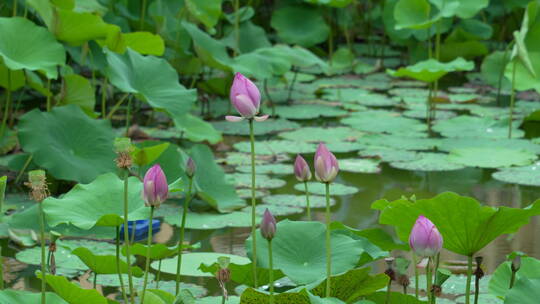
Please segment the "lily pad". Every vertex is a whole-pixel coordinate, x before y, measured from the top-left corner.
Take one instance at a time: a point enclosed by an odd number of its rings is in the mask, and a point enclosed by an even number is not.
[[[377,133],[406,134],[416,134],[421,133],[427,130],[427,126],[419,121],[419,120],[403,117],[396,113],[383,111],[367,111],[361,112],[354,113],[349,117],[341,120],[342,123],[350,126],[355,129],[362,131]]]
[[[359,99],[357,102],[361,104],[361,105],[373,107],[387,107],[394,106],[400,102],[387,96],[382,94],[378,94],[372,93],[367,95],[366,95]]]
[[[366,149],[359,152],[359,155],[365,157],[376,157],[386,162],[408,162],[417,160],[421,157],[416,152],[404,150],[397,150],[393,148],[383,147],[371,147]]]
[[[227,164],[225,165],[240,166],[251,166],[251,162],[250,153],[233,152],[229,152],[224,159],[218,159],[217,162]],[[255,164],[258,165],[288,161],[291,159],[287,154],[283,154],[271,155],[255,155]]]
[[[120,272],[118,272],[115,255],[96,255],[91,251],[84,247],[79,247],[71,252],[78,257],[92,272],[99,274],[107,274],[128,273],[128,268],[131,268],[131,272],[133,276],[139,277],[143,277],[143,272],[141,268],[134,266],[129,267],[127,263],[123,261],[120,261]]]
[[[304,47],[311,47],[326,40],[330,31],[329,27],[324,20],[322,13],[315,7],[303,5],[291,5],[281,7],[272,13],[271,25],[276,31],[278,36],[284,43],[297,44]],[[302,19],[296,18],[302,15]]]
[[[431,150],[435,148],[439,142],[439,140],[434,138],[415,137],[409,136],[405,136],[382,134],[371,134],[362,138],[360,142],[368,146],[380,146],[392,148],[396,150]]]
[[[407,77],[426,82],[434,82],[450,72],[461,71],[471,71],[474,67],[474,62],[466,60],[460,57],[450,62],[443,63],[434,59],[430,59],[419,62],[411,66],[403,67],[396,70],[386,70],[389,74],[395,77]]]
[[[60,198],[49,197],[43,203],[43,205],[48,224],[54,226],[65,223],[71,224],[82,229],[89,229],[95,226],[109,226],[113,227],[123,224],[123,216],[124,212],[123,201],[123,192],[124,182],[113,173],[108,173],[98,177],[96,180],[89,184],[78,184],[64,196]],[[137,177],[130,177],[128,187],[128,219],[133,220],[149,219],[149,208],[144,206],[144,202],[141,196],[142,187],[142,183]]]
[[[288,119],[296,119],[301,120],[308,119],[312,119],[320,117],[335,117],[344,116],[348,114],[348,112],[338,108],[334,106],[329,106],[317,104],[295,104],[287,106],[276,106],[276,114],[280,117]]]
[[[509,149],[505,149],[501,148],[497,149],[483,148],[463,148],[459,149],[451,150],[449,157],[450,161],[472,167],[491,168],[501,168],[515,166],[523,166],[531,164],[538,157],[534,154],[525,150]]]
[[[203,263],[208,265],[216,262],[219,257],[226,257],[230,258],[230,262],[241,265],[248,264],[252,262],[247,258],[235,255],[221,253],[207,252],[197,252],[195,253],[186,253],[182,255],[182,263],[181,274],[185,276],[204,277],[211,277],[214,275],[200,271],[199,266]],[[167,273],[176,274],[177,264],[177,257],[174,258],[162,260],[161,271]],[[152,268],[157,270],[159,265],[159,261],[156,261],[151,264]]]
[[[306,208],[306,199],[305,195],[278,194],[266,196],[261,200],[265,203],[263,204],[278,206],[288,206]],[[324,196],[314,195],[310,195],[310,208],[324,208],[326,205],[326,199]],[[334,198],[330,198],[330,205],[333,206],[337,203]]]
[[[403,161],[391,162],[390,165],[395,168],[406,170],[419,171],[448,171],[457,170],[465,168],[465,165],[453,162],[448,154],[438,153],[433,153],[423,152],[417,154],[417,159],[409,161]]]
[[[189,212],[186,221],[186,228],[190,229],[205,230],[210,230],[219,229],[227,227],[251,227],[251,215],[244,212],[236,211],[234,212],[222,214],[218,213],[201,213]],[[170,224],[179,227],[181,223],[182,207],[175,207],[167,204],[162,206],[156,210],[156,216],[159,217],[163,216],[165,221]]]
[[[258,204],[255,209],[256,214],[261,217],[263,216],[266,209],[267,209],[275,216],[285,216],[289,215],[302,213],[304,212],[303,208],[291,206],[283,205]],[[241,210],[251,215],[251,206],[249,206],[244,208]]]
[[[266,141],[257,141],[255,144],[255,153],[263,155],[272,155],[282,153],[290,153],[294,154],[313,153],[316,149],[316,144],[312,143],[300,142],[296,141],[284,140],[270,140]],[[247,142],[240,142],[233,145],[235,149],[241,152],[250,153],[251,149],[250,142],[246,141]]]
[[[354,141],[361,137],[363,133],[348,127],[330,127],[326,128],[320,127],[304,127],[293,131],[283,132],[279,134],[279,137],[289,140],[295,141],[308,142],[317,142],[315,143],[323,142],[328,143],[332,142],[347,141]]]
[[[5,303],[16,304],[39,303],[41,300],[41,293],[39,293],[22,290],[7,289],[0,291],[0,302]],[[46,303],[53,304],[66,304],[68,303],[61,298],[55,293],[51,292],[46,292]]]
[[[324,89],[322,98],[326,100],[333,101],[337,101],[343,103],[359,103],[363,99],[371,93],[365,89],[355,88],[328,88]],[[347,83],[347,79],[342,82]]]
[[[357,187],[344,185],[339,183],[333,182],[330,186],[330,195],[336,195],[340,196],[351,195],[356,193],[360,190]],[[315,182],[308,182],[308,189],[310,193],[318,195],[326,195],[325,185],[323,183]],[[294,186],[294,190],[305,192],[304,183],[299,183]]]
[[[264,164],[262,165],[257,165],[256,170],[257,174],[264,174],[283,175],[287,175],[294,174],[294,169],[293,165],[289,164]],[[247,173],[251,174],[251,165],[236,166],[236,170],[243,173]]]
[[[515,149],[527,151],[536,154],[540,154],[540,145],[525,139],[514,139],[503,138],[499,139],[481,138],[444,138],[437,142],[437,149],[439,150],[448,152],[455,149],[472,148],[482,148],[495,150],[502,149]]]
[[[257,122],[254,127],[254,135],[262,135],[280,132],[281,131],[296,129],[300,127],[298,123],[284,119],[269,119],[263,122]],[[247,123],[233,123],[226,121],[219,121],[211,123],[216,129],[220,131],[224,134],[231,135],[249,135],[249,128]]]
[[[261,189],[270,189],[279,188],[285,185],[286,183],[284,180],[272,178],[267,175],[256,174],[256,180],[255,187]],[[252,178],[251,174],[240,173],[236,173],[231,175],[231,177],[234,181],[236,186],[242,188],[247,188],[251,187],[251,178]]]
[[[492,174],[492,177],[497,180],[508,183],[530,186],[540,186],[540,168],[539,164],[533,164],[533,165],[521,167],[506,168]]]
[[[489,283],[489,292],[495,296],[504,297],[508,293],[509,289],[509,283],[511,279],[512,274],[510,261],[506,261],[498,266],[494,272]],[[521,266],[516,273],[516,280],[519,280],[521,278],[536,279],[540,279],[540,261],[534,258],[530,257],[521,257]]]
[[[56,107],[50,112],[42,112],[36,109],[27,113],[20,118],[18,136],[24,151],[33,154],[33,161],[54,176],[60,179],[72,180],[85,183],[90,182],[103,173],[115,171],[113,146],[114,134],[108,121],[90,119],[76,104],[60,107]]]
[[[364,159],[359,158],[355,159],[339,159],[340,170],[349,172],[362,173],[380,173],[381,169],[379,166],[379,162],[375,160],[371,159]]]
[[[508,121],[502,120],[496,120],[485,117],[485,118],[461,115],[450,119],[435,122],[433,129],[445,137],[476,138],[508,138]],[[524,133],[522,130],[519,130],[517,124],[514,124],[514,129],[511,134],[515,138],[523,137]]]

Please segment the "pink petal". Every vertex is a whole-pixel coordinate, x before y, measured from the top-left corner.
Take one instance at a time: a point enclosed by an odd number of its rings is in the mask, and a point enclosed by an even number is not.
[[[269,115],[265,115],[261,116],[254,116],[254,120],[258,122],[262,122],[267,120],[269,117]]]
[[[244,120],[244,118],[243,117],[235,116],[229,116],[229,115],[225,117],[226,120],[230,122],[240,122]]]

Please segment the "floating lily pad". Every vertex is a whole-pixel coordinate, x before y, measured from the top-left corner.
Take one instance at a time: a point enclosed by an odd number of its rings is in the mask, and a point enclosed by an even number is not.
[[[211,277],[214,275],[200,271],[199,266],[203,263],[209,265],[216,263],[219,257],[226,257],[230,258],[230,262],[240,265],[244,265],[252,262],[248,258],[230,254],[209,252],[197,252],[195,253],[186,253],[182,255],[182,263],[181,274],[185,276],[204,277]],[[177,266],[177,257],[174,258],[162,260],[161,271],[167,273],[176,274]],[[159,266],[159,261],[155,261],[150,265],[153,269],[157,270]]]
[[[501,168],[515,166],[523,166],[531,164],[537,157],[535,154],[527,151],[515,149],[505,149],[501,148],[497,149],[481,148],[462,148],[450,151],[449,158],[452,162],[472,167],[491,168]]]
[[[366,106],[354,103],[344,103],[340,106],[347,110],[354,111],[365,111],[369,108]]]
[[[445,282],[442,286],[443,290],[445,294],[456,295],[464,295],[466,288],[466,279],[467,279],[466,275],[451,275]],[[491,275],[486,275],[480,279],[480,290],[479,288],[480,293],[488,293],[488,284],[491,279]],[[419,286],[426,287],[426,275],[419,275]],[[411,278],[411,286],[415,285],[413,276]],[[474,288],[474,284],[472,287]]]
[[[420,156],[416,152],[404,150],[397,150],[393,148],[383,147],[372,147],[359,152],[359,155],[365,157],[377,157],[381,159],[386,162],[408,162],[418,160]]]
[[[251,193],[251,189],[243,188],[245,189],[236,189],[236,192],[239,197],[243,199],[251,199],[252,195]],[[260,198],[266,196],[268,193],[268,191],[262,190],[256,190],[255,192],[255,196],[256,198]]]
[[[466,60],[460,57],[450,62],[443,63],[433,59],[425,60],[417,63],[411,66],[403,67],[396,70],[386,70],[391,75],[397,77],[407,77],[426,82],[433,82],[450,72],[459,71],[469,71],[474,69],[474,62]]]
[[[340,196],[351,195],[356,193],[360,190],[357,187],[344,185],[339,183],[333,182],[330,186],[330,194]],[[326,195],[325,185],[323,183],[315,182],[308,182],[308,189],[310,193],[320,195]],[[304,183],[299,183],[294,186],[294,189],[298,191],[305,192]]]
[[[267,196],[262,199],[265,204],[279,206],[289,206],[307,208],[305,195],[278,194]],[[326,205],[326,199],[324,196],[314,195],[310,195],[310,208],[324,208]],[[337,203],[334,198],[330,198],[330,205],[333,206]]]
[[[212,297],[205,297],[197,300],[196,304],[216,304],[220,303],[221,300],[222,302],[222,297],[220,296],[216,296]],[[239,304],[240,302],[240,297],[236,296],[231,296],[229,295],[227,302],[227,304]]]
[[[426,153],[418,153],[418,158],[414,160],[408,161],[391,162],[390,165],[395,168],[406,170],[419,171],[448,171],[457,170],[465,168],[465,165],[454,162],[451,160],[448,154],[438,153]]]
[[[287,183],[283,180],[272,178],[267,175],[260,174],[256,174],[256,188],[263,189],[270,189],[279,188],[285,185]],[[236,173],[229,176],[233,179],[236,186],[242,188],[250,188],[252,183],[251,178],[252,178],[251,174],[241,173]]]
[[[377,133],[406,134],[416,134],[421,133],[427,130],[427,126],[419,121],[419,120],[403,117],[396,113],[384,111],[367,111],[363,112],[358,112],[354,113],[349,117],[341,120],[342,123],[350,126],[355,129],[362,131]]]
[[[186,229],[207,230],[219,229],[229,227],[251,227],[251,215],[244,212],[234,211],[235,212],[220,214],[222,213],[203,213],[189,212],[186,221]],[[155,210],[156,217],[164,217],[165,222],[179,227],[181,223],[182,207],[166,204]]]
[[[229,165],[247,166],[251,166],[251,162],[250,153],[233,152],[229,152],[224,159],[219,159],[215,161]],[[255,164],[258,165],[288,161],[291,159],[287,154],[280,153],[282,154],[270,155],[255,155]]]
[[[374,107],[385,107],[394,106],[399,103],[399,101],[382,94],[377,94],[371,93],[360,98],[357,102],[361,104],[362,105]]]
[[[255,123],[254,128],[254,135],[262,135],[274,133],[287,130],[291,130],[299,128],[300,126],[298,123],[284,119],[269,119],[263,122],[259,122]],[[224,134],[231,135],[242,135],[249,136],[249,128],[247,122],[243,122],[233,123],[228,121],[222,120],[224,121],[216,121],[211,123],[213,127]]]
[[[311,142],[324,142],[326,143],[344,141],[354,141],[361,137],[364,133],[358,131],[348,127],[331,127],[327,128],[319,127],[304,127],[293,131],[283,132],[278,135],[285,139],[296,141]]]
[[[360,143],[356,142],[328,142],[326,145],[329,150],[335,153],[345,153],[357,151],[366,147],[366,146]]]
[[[435,148],[439,142],[439,139],[419,137],[404,136],[381,134],[370,134],[360,139],[359,141],[367,146],[380,146],[392,148],[398,150],[431,150]]]
[[[492,177],[497,180],[508,183],[523,185],[532,186],[540,186],[540,167],[537,163],[529,166],[509,168],[503,169],[499,171],[492,174]]]
[[[502,304],[506,302],[496,296],[489,294],[481,293],[483,294],[479,294],[478,299],[478,303],[487,304]],[[466,302],[466,297],[464,296],[460,296],[462,297],[458,297],[455,301],[455,303],[460,304],[465,304]],[[471,300],[472,300],[473,296],[470,296]],[[520,302],[518,303],[522,303],[524,302]]]
[[[261,165],[257,165],[256,170],[257,174],[265,174],[284,175],[294,174],[294,169],[293,165],[289,164],[265,164]],[[244,165],[242,166],[237,166],[236,170],[243,173],[247,173],[251,174],[251,165]]]
[[[294,154],[313,153],[316,149],[316,144],[296,141],[284,140],[271,140],[267,141],[257,141],[255,144],[255,154],[272,155],[282,153],[290,153]],[[247,142],[240,142],[233,145],[235,149],[241,152],[250,153],[251,149],[250,142],[246,141]]]
[[[255,209],[255,211],[257,215],[262,217],[263,216],[266,209],[267,209],[275,216],[285,216],[294,214],[303,213],[304,209],[299,207],[289,206],[284,205],[278,206],[279,205],[262,204],[258,204]],[[242,211],[248,213],[246,214],[251,214],[251,206],[249,206],[244,208],[243,207]]]
[[[292,104],[294,105],[282,106],[276,106],[276,114],[282,118],[291,119],[297,119],[301,120],[306,119],[312,119],[320,117],[335,117],[344,116],[348,114],[348,112],[334,106],[329,106],[317,104]]]
[[[325,89],[322,98],[326,100],[334,101],[338,101],[343,103],[347,103],[351,102],[358,103],[368,95],[370,94],[368,90],[357,88],[334,88],[330,89]]]
[[[528,151],[536,154],[540,154],[540,144],[534,143],[525,139],[514,139],[503,138],[499,139],[481,138],[445,138],[437,142],[437,149],[448,152],[455,149],[470,148],[481,148],[497,150],[498,149],[516,149]]]
[[[401,98],[408,97],[422,98],[423,102],[424,100],[424,103],[429,95],[429,90],[421,88],[394,88],[390,90],[389,89],[388,93]]]
[[[425,107],[414,107],[413,109],[402,112],[405,117],[420,119],[426,119],[426,111]],[[436,121],[437,120],[443,120],[455,117],[457,116],[457,114],[453,112],[444,110],[436,110],[434,113]]]
[[[486,117],[485,118],[461,115],[450,119],[438,121],[434,124],[433,129],[446,137],[467,137],[490,138],[508,138],[508,121],[502,120],[496,120]],[[518,129],[518,124],[514,124],[514,129],[512,132],[512,137],[516,138],[523,137],[524,133],[523,131]]]
[[[379,161],[371,159],[364,159],[359,158],[355,159],[340,159],[339,162],[340,170],[349,172],[362,173],[380,173],[381,169],[379,166]]]

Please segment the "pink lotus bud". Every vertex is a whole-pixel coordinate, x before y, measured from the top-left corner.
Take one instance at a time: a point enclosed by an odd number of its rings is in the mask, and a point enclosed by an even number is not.
[[[196,171],[196,166],[194,160],[190,157],[189,157],[186,163],[186,167],[185,169],[186,175],[190,178],[192,178],[194,175]]]
[[[261,233],[263,237],[269,241],[271,241],[273,238],[276,232],[276,221],[274,217],[268,209],[266,209],[264,213],[263,218],[261,224]]]
[[[261,96],[259,91],[255,84],[248,79],[240,73],[236,73],[230,92],[230,99],[232,104],[242,117],[250,119],[254,117],[259,111]]]
[[[417,256],[428,257],[432,257],[436,255],[442,248],[443,240],[441,235],[438,230],[432,222],[421,214],[416,221],[414,225],[410,234],[409,240],[409,244],[411,248]]]
[[[338,163],[336,158],[326,147],[323,143],[320,143],[315,154],[314,161],[315,173],[316,179],[322,182],[328,183],[333,181],[339,172],[339,168]]]
[[[161,203],[165,201],[168,195],[168,186],[167,181],[165,175],[160,166],[156,164],[146,172],[143,182],[144,185],[143,190],[143,197],[145,201],[145,205],[148,206],[159,207]]]
[[[294,166],[294,172],[297,179],[301,182],[306,182],[310,180],[312,176],[311,177],[311,172],[309,166],[305,160],[301,155],[297,155]]]

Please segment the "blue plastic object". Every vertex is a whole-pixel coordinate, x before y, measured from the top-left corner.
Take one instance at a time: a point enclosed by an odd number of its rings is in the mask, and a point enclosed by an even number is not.
[[[130,239],[134,239],[134,241],[138,241],[143,240],[147,238],[149,225],[149,220],[139,220],[135,221],[128,221],[128,231]],[[153,234],[159,232],[161,223],[159,219],[154,219],[152,225]],[[121,225],[120,230],[120,239],[123,240],[124,238],[124,225]],[[133,235],[134,232],[134,237]]]

